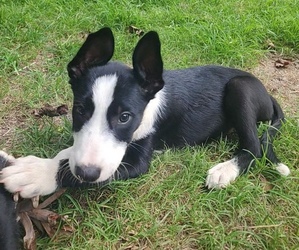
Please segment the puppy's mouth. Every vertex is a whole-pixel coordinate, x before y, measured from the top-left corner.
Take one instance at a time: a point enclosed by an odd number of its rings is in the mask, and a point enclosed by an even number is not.
[[[74,158],[70,157],[69,162],[69,168],[71,173],[70,173],[75,179],[81,183],[91,183],[95,184],[110,181],[115,178],[116,173],[119,166],[120,166],[121,162],[114,162],[109,164],[105,164],[105,168],[103,165],[97,164],[87,164],[79,163],[74,160]]]
[[[73,176],[81,182],[94,183],[106,182],[108,180],[113,179],[115,173],[119,167],[126,152],[127,148],[127,143],[125,142],[114,141],[111,139],[107,141],[103,140],[95,140],[87,141],[87,138],[84,143],[80,141],[76,143],[74,143],[72,152],[70,153],[69,160],[69,166]],[[106,141],[104,143],[100,143],[97,141]]]

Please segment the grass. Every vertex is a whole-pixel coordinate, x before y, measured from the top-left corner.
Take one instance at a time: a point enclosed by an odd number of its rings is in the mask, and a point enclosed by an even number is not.
[[[52,156],[71,142],[70,121],[66,118],[48,119],[32,119],[31,111],[48,103],[55,105],[66,103],[70,106],[72,99],[65,68],[67,63],[77,51],[87,33],[108,25],[113,29],[116,39],[116,51],[113,59],[131,64],[131,53],[139,37],[126,32],[128,25],[134,25],[146,31],[155,30],[160,34],[165,68],[175,68],[206,64],[219,64],[247,69],[254,65],[270,51],[266,49],[270,40],[275,46],[271,51],[288,56],[298,55],[299,33],[298,21],[299,17],[298,0],[278,1],[216,1],[141,1],[43,1],[0,1],[0,83],[0,122],[1,130],[0,146],[17,156],[32,154],[45,157]],[[258,166],[225,190],[207,192],[203,189],[206,172],[214,164],[229,158],[236,144],[225,138],[202,147],[188,148],[179,151],[170,150],[155,156],[149,173],[139,178],[123,182],[115,182],[103,189],[70,190],[59,201],[53,209],[68,217],[66,224],[75,229],[71,234],[58,234],[55,240],[39,237],[38,249],[297,249],[299,242],[299,197],[298,193],[299,133],[297,112],[288,119],[275,143],[276,151],[284,163],[291,167],[292,175],[287,178],[278,177],[273,169],[265,166],[265,158],[259,161]],[[13,140],[9,140],[5,135],[16,126]]]

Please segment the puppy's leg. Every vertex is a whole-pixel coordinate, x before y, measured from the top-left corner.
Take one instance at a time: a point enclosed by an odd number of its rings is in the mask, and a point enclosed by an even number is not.
[[[206,186],[209,188],[221,188],[226,186],[237,178],[238,175],[247,172],[248,169],[254,165],[256,158],[260,158],[262,154],[261,143],[258,137],[257,122],[262,121],[271,121],[279,124],[275,125],[277,130],[283,118],[283,114],[281,110],[278,110],[279,107],[277,103],[273,101],[260,81],[252,76],[246,76],[242,77],[236,77],[232,79],[227,83],[224,101],[224,107],[227,118],[235,129],[239,137],[239,151],[233,159],[223,163],[218,164],[209,170],[206,182]],[[288,169],[285,165],[281,164],[277,167],[278,171],[282,169],[287,172]],[[270,151],[274,154],[272,146]],[[272,159],[276,159],[278,163],[277,157],[272,157]],[[271,140],[274,138],[271,135]]]
[[[46,195],[52,193],[56,190],[58,186],[57,179],[57,175],[60,163],[64,159],[68,159],[70,154],[71,147],[60,152],[57,156],[52,159],[39,158],[34,156],[23,157],[13,160],[12,165],[3,169],[1,177],[1,183],[4,183],[5,188],[12,193],[18,193],[24,198],[30,198],[41,195]]]
[[[153,140],[152,136],[148,136],[147,138],[139,140],[130,144],[124,157],[121,164],[118,169],[115,175],[115,179],[121,179],[123,180],[140,176],[140,175],[145,173],[148,171],[153,152],[153,145],[152,140]]]
[[[248,127],[242,127],[238,130],[236,129],[239,136],[240,141],[240,149],[234,158],[228,161],[218,164],[212,168],[208,171],[208,175],[206,181],[206,185],[209,189],[212,188],[221,188],[226,187],[229,183],[233,181],[241,174],[247,171],[250,167],[254,165],[255,158],[261,157],[261,150],[257,132],[256,124],[251,124],[252,129],[248,129]],[[242,137],[240,137],[241,133]]]
[[[290,174],[290,169],[284,164],[279,160],[274,151],[273,144],[274,137],[275,137],[278,131],[282,125],[282,121],[284,120],[284,115],[282,109],[274,98],[270,96],[271,99],[273,104],[274,110],[274,114],[272,119],[271,124],[265,133],[261,136],[260,140],[262,147],[263,150],[266,154],[267,160],[275,166],[276,166],[276,169],[281,175],[286,176]]]

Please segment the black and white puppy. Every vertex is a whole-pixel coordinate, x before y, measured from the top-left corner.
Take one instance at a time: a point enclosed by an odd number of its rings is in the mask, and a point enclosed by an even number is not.
[[[20,243],[18,238],[19,234],[19,229],[17,221],[15,206],[12,196],[4,187],[3,184],[0,184],[0,249],[5,250],[13,250],[20,249]],[[0,172],[4,168],[12,164],[14,158],[8,155],[1,151],[0,156]]]
[[[126,179],[136,177],[148,171],[154,149],[159,149],[165,146],[174,147],[201,144],[211,138],[216,138],[234,128],[239,136],[239,152],[230,160],[216,165],[209,170],[206,182],[207,188],[221,188],[226,186],[253,165],[256,158],[261,157],[263,151],[281,174],[288,175],[290,170],[278,160],[273,151],[272,141],[284,118],[283,112],[274,98],[269,95],[260,81],[249,73],[235,69],[218,66],[207,66],[176,70],[164,70],[161,55],[161,47],[158,35],[153,31],[149,32],[141,38],[134,50],[133,57],[133,68],[117,62],[110,62],[114,49],[114,38],[110,28],[104,28],[94,33],[90,34],[74,58],[67,66],[74,97],[73,110],[73,146],[62,151],[52,159],[44,159],[31,156],[16,159],[13,165],[2,170],[2,181],[9,192],[19,192],[22,197],[27,198],[51,193],[61,186],[78,186],[94,183],[105,183],[115,179]],[[259,121],[271,121],[271,125],[261,138],[258,138],[257,125]]]

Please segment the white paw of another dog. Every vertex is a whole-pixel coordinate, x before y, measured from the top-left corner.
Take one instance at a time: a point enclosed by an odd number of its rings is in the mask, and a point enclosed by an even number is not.
[[[221,163],[218,164],[213,167],[208,171],[208,175],[206,181],[206,186],[210,189],[218,189],[223,188],[227,186],[239,176],[239,169],[237,163],[235,159],[231,159],[231,160]]]
[[[0,182],[4,184],[5,188],[12,193],[19,193],[20,196],[24,198],[32,198],[36,196],[49,194],[55,191],[57,187],[56,178],[57,168],[53,167],[53,163],[55,164],[52,159],[46,159],[40,158],[33,156],[29,156],[25,157],[19,158],[11,160],[13,164],[7,167],[2,170],[1,178]],[[0,151],[0,155],[2,155],[2,151]]]

